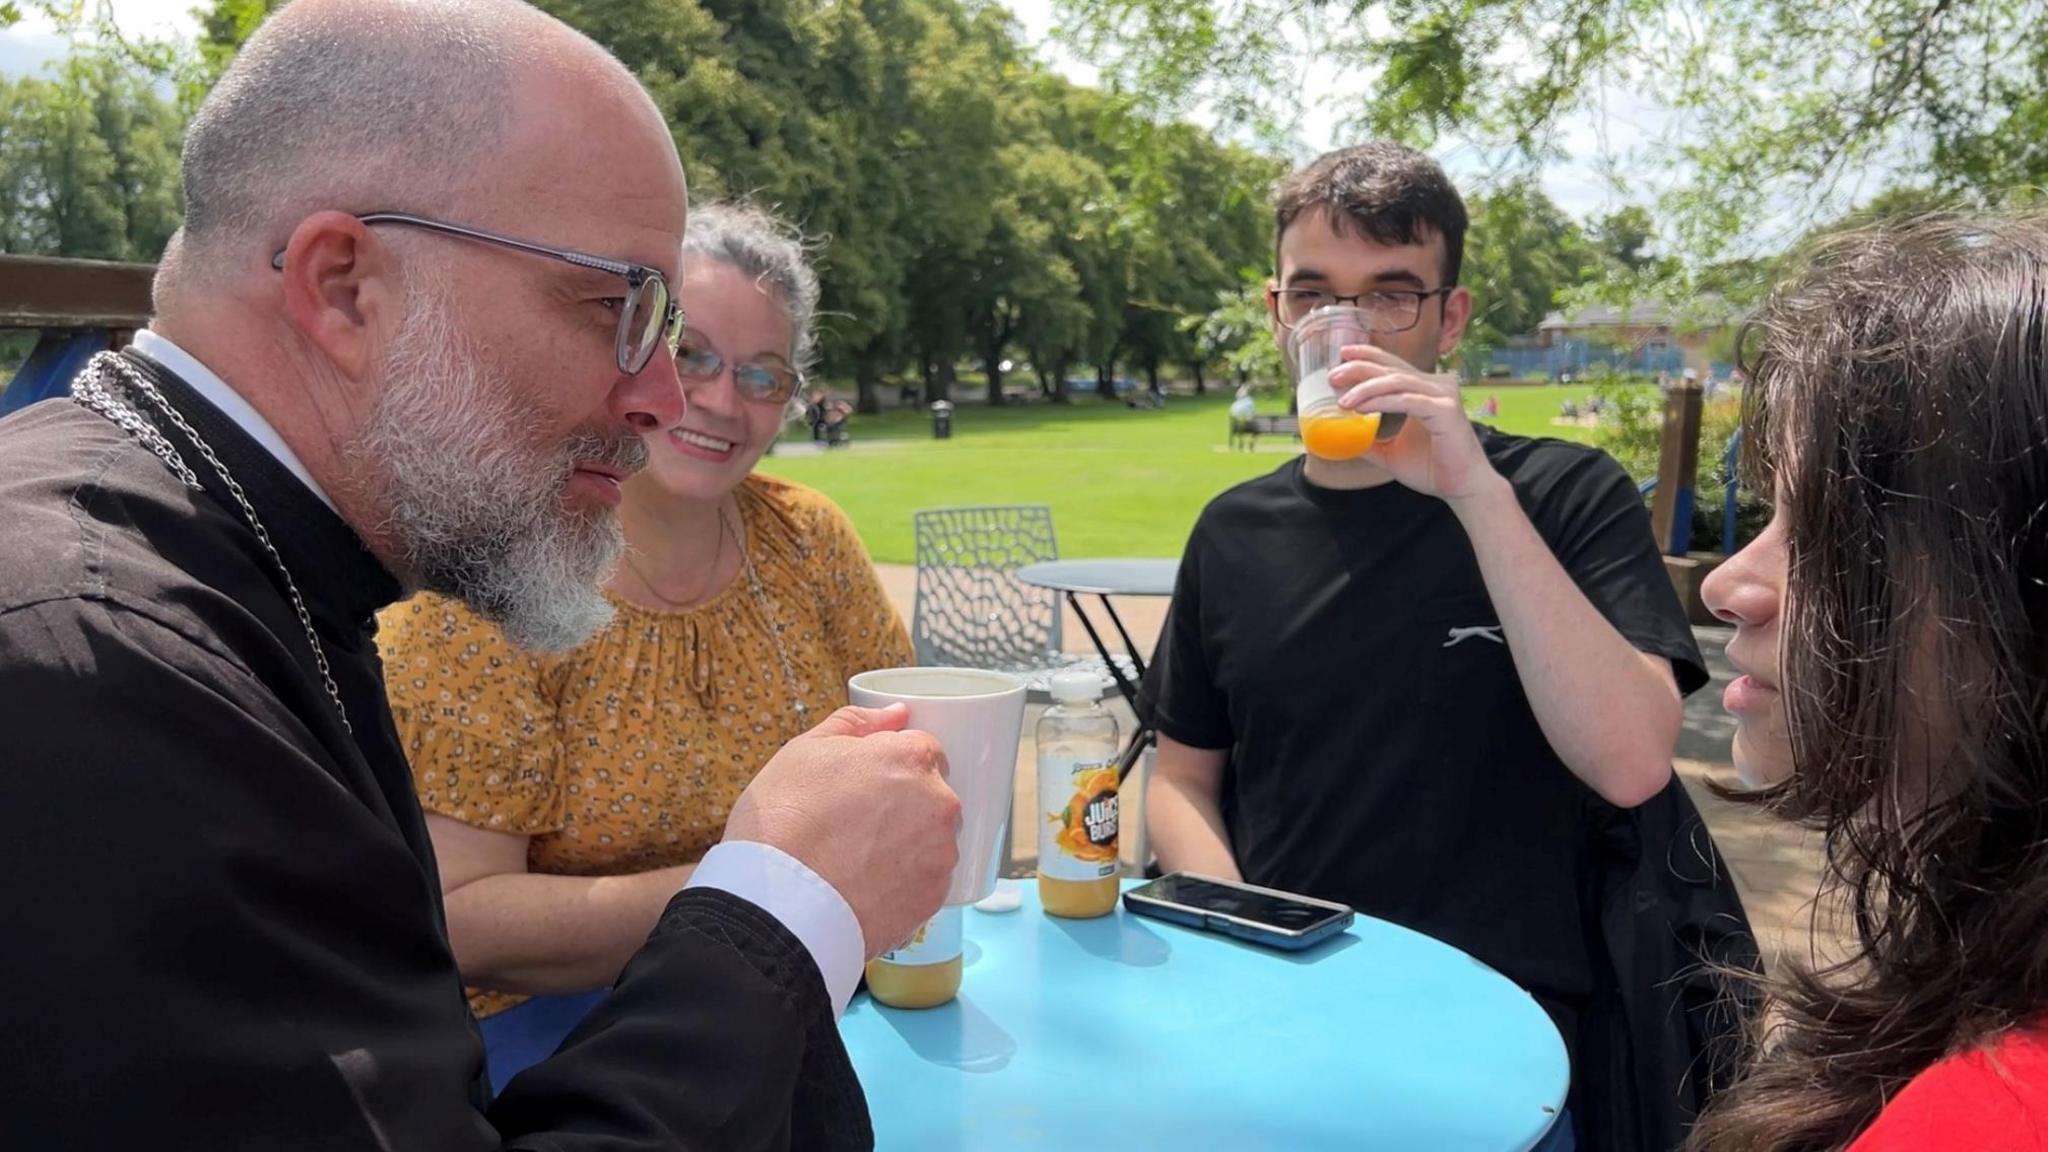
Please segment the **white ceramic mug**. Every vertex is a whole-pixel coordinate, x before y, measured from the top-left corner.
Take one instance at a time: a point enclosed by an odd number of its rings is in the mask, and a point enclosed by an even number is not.
[[[875,709],[900,701],[909,707],[909,728],[927,732],[938,740],[946,753],[949,783],[961,801],[962,819],[957,841],[959,857],[944,903],[949,906],[969,904],[988,897],[995,889],[1006,825],[1011,812],[1015,769],[1026,702],[1026,686],[1020,679],[1000,672],[940,667],[909,667],[860,672],[849,680],[850,703]]]

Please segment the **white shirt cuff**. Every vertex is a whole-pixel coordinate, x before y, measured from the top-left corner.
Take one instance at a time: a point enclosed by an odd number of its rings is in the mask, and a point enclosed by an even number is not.
[[[696,867],[685,888],[712,887],[753,903],[781,923],[802,944],[818,968],[830,998],[835,1020],[843,1015],[861,977],[865,960],[865,936],[849,904],[830,884],[798,860],[779,849],[761,842],[731,841],[715,845]]]

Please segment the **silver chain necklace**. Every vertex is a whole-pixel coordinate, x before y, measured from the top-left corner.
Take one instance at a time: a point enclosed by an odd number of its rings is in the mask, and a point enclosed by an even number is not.
[[[302,626],[323,685],[346,731],[354,732],[306,604],[290,572],[243,489],[212,448],[147,378],[120,354],[105,352],[97,354],[72,387],[73,400],[116,423],[150,449],[191,491],[204,492],[200,479],[156,426],[106,385],[112,376],[148,401],[190,440],[232,494],[255,535],[282,578],[291,603]]]
[[[727,520],[722,503],[719,508],[719,517],[722,530],[731,532],[740,552],[743,572],[748,584],[751,595],[762,614],[792,697],[794,710],[801,726],[807,729],[809,711],[782,638],[780,625],[775,617],[772,605],[757,574],[745,541]]]
[[[717,510],[720,536],[713,564],[714,579],[717,558],[721,556],[725,538],[729,535],[733,540],[742,565],[742,573],[777,654],[784,679],[792,696],[792,706],[800,724],[807,726],[809,709],[804,699],[781,635],[773,604],[757,574],[745,539],[731,522],[721,501]],[[632,573],[646,592],[674,611],[694,611],[704,606],[704,599],[693,603],[677,601],[662,594],[629,557],[622,558],[625,568]]]

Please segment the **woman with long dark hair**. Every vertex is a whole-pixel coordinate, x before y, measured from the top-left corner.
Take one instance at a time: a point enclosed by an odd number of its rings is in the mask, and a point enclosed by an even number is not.
[[[1728,689],[1738,769],[1764,804],[1824,833],[1826,889],[1847,898],[1854,953],[1840,964],[1796,970],[1774,982],[1753,1067],[1695,1126],[1693,1150],[2048,1149],[2048,217],[1930,217],[1837,236],[1819,243],[1753,320],[1744,432],[1754,479],[1774,494],[1775,515],[1764,534],[1710,577],[1703,592],[1714,613],[1737,627],[1728,658],[1745,674]]]

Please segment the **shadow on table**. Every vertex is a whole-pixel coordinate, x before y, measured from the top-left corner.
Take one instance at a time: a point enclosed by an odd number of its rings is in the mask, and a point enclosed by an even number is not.
[[[1121,913],[1101,917],[1079,920],[1048,917],[1048,921],[1054,924],[1091,956],[1135,967],[1156,967],[1165,963],[1173,951],[1170,944],[1135,917]]]
[[[1015,1039],[964,994],[947,1004],[933,1009],[910,1011],[878,1008],[882,1016],[918,1056],[933,1064],[978,1074],[997,1072],[1008,1065],[1016,1050]]]

